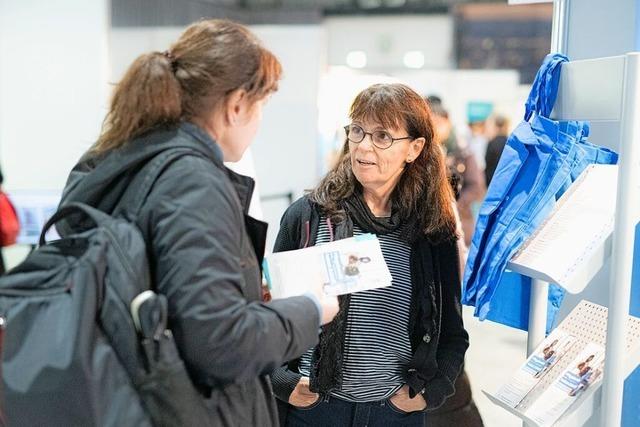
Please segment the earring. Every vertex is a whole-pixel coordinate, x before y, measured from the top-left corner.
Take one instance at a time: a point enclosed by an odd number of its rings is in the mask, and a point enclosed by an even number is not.
[[[407,158],[406,162],[409,163],[410,163],[414,160],[411,158]]]

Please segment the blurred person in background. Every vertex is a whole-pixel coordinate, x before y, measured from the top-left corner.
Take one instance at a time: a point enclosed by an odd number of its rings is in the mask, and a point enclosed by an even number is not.
[[[485,179],[487,187],[488,187],[495,171],[505,145],[509,134],[509,122],[507,118],[498,114],[493,118],[496,131],[496,136],[488,142],[485,158]]]
[[[480,202],[484,196],[486,188],[483,174],[477,163],[474,155],[462,144],[457,143],[453,126],[448,113],[441,103],[431,102],[432,116],[436,130],[435,139],[438,145],[446,152],[446,163],[449,173],[453,177],[459,191],[457,205],[464,235],[464,240],[466,247],[470,245],[475,225],[475,217],[472,209],[475,204]]]
[[[262,108],[269,95],[276,91],[281,73],[281,64],[246,27],[229,21],[204,20],[190,26],[167,51],[147,53],[136,59],[117,86],[98,141],[73,169],[64,192],[62,206],[72,202],[84,202],[108,213],[127,212],[132,198],[123,197],[136,174],[120,172],[135,170],[150,152],[161,152],[178,146],[190,153],[176,159],[163,170],[152,187],[135,222],[145,237],[155,291],[168,297],[169,325],[191,378],[206,400],[215,426],[272,426],[278,424],[277,411],[268,374],[317,343],[319,326],[331,320],[338,311],[337,297],[323,297],[323,292],[264,303],[262,297],[260,264],[267,225],[249,217],[247,213],[254,185],[253,180],[235,173],[225,167],[222,161],[237,162],[252,142],[260,123]],[[107,160],[119,166],[108,171],[98,166]],[[73,230],[73,224],[60,224],[59,229],[63,235]],[[87,187],[89,179],[102,185]]]
[[[486,121],[482,120],[483,121],[474,121],[468,123],[469,131],[468,140],[466,146],[473,155],[481,171],[483,171],[485,167],[485,157],[488,140],[486,133]]]
[[[314,190],[293,204],[284,214],[274,251],[291,250],[366,233],[376,233],[392,277],[392,286],[340,296],[340,312],[333,321],[324,327],[318,345],[272,374],[274,391],[279,400],[283,424],[287,426],[425,426],[426,412],[440,407],[455,391],[454,384],[460,372],[468,344],[468,336],[463,326],[460,303],[461,283],[452,190],[448,182],[442,153],[434,138],[434,130],[428,106],[423,98],[403,84],[378,84],[365,89],[354,100],[349,115],[352,122],[346,128],[346,138],[339,161]]]
[[[435,129],[435,139],[440,145],[447,159],[448,172],[453,186],[456,199],[456,203],[454,204],[458,227],[458,238],[459,261],[462,276],[468,251],[463,224],[460,218],[458,202],[461,196],[465,181],[471,181],[473,186],[479,182],[480,172],[476,165],[474,157],[458,144],[455,136],[455,132],[447,111],[443,106],[441,98],[430,95],[427,99],[430,105]],[[484,425],[481,416],[472,396],[470,381],[464,368],[455,385],[456,393],[446,401],[443,406],[427,414],[426,425],[430,427],[480,427]],[[447,155],[447,153],[457,153],[458,161],[455,154]],[[468,194],[470,190],[467,186],[465,190]],[[475,170],[475,175],[469,172]]]
[[[479,169],[483,172],[485,168],[485,156],[488,142],[487,129],[487,120],[493,108],[492,103],[481,101],[472,101],[467,103],[467,120],[469,133],[466,136],[466,148],[473,154]]]

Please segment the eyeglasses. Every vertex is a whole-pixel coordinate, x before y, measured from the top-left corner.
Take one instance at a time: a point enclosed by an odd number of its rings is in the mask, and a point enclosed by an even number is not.
[[[380,149],[387,149],[391,147],[395,141],[409,139],[414,139],[410,136],[398,138],[393,138],[387,131],[379,130],[371,132],[366,132],[361,126],[354,124],[344,126],[348,140],[355,143],[359,143],[363,141],[366,135],[370,135],[373,145]]]

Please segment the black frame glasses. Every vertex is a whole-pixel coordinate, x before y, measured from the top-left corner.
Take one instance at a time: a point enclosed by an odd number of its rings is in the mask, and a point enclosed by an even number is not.
[[[355,124],[351,124],[344,127],[348,140],[355,143],[360,143],[369,135],[374,146],[380,149],[389,149],[397,140],[416,139],[410,136],[397,138],[393,138],[389,132],[382,130],[378,130],[371,132],[367,132],[359,125]],[[362,137],[359,139],[355,138],[351,132],[352,128],[356,128],[362,130]]]

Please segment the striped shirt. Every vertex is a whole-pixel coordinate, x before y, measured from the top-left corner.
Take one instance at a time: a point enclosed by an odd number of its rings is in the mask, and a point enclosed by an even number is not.
[[[410,246],[399,238],[400,231],[395,231],[388,234],[378,236],[384,258],[389,268],[392,278],[392,284],[388,287],[359,292],[352,294],[347,319],[342,371],[342,387],[331,394],[348,401],[361,402],[382,400],[394,394],[404,383],[404,374],[412,356],[408,327],[411,295]],[[317,235],[317,243],[325,243],[331,240],[326,220],[322,217]],[[311,357],[313,353],[313,348],[301,357],[299,370],[302,375],[309,376]],[[362,230],[354,224],[354,235],[363,234]]]

